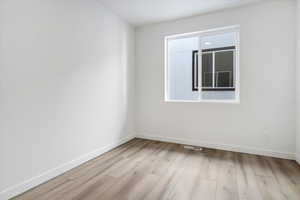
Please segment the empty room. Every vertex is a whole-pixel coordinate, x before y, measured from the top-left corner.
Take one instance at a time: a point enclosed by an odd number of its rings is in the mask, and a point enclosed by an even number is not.
[[[0,200],[300,200],[300,0],[0,0]]]

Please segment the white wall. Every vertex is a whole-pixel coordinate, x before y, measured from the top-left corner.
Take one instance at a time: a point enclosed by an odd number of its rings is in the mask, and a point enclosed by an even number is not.
[[[86,154],[118,142],[133,133],[134,128],[133,124],[134,86],[134,30],[128,25],[102,6],[97,0],[0,0],[0,141],[0,192],[30,179]]]
[[[296,72],[297,82],[296,86],[297,88],[296,92],[297,106],[296,123],[297,131],[296,135],[297,133],[296,145],[297,151],[296,155],[298,163],[300,164],[300,34],[300,0],[297,0],[297,5],[296,9],[297,15],[297,32],[296,37],[297,43],[296,56],[297,63],[296,64],[296,68],[297,74]]]
[[[295,0],[275,0],[247,6],[180,20],[144,26],[137,29],[136,35],[137,101],[137,133],[141,136],[175,141],[179,141],[221,148],[273,155],[283,157],[293,157],[295,150],[295,54]],[[241,96],[241,104],[202,103],[164,103],[164,36],[227,26],[237,24],[241,25],[241,54],[240,58]]]

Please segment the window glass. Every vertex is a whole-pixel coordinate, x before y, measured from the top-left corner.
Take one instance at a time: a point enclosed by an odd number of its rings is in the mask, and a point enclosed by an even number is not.
[[[229,50],[231,51],[226,51],[216,52],[215,55],[215,79],[216,87],[223,87],[227,88],[231,87],[231,89],[234,85],[233,84],[233,79],[234,73],[233,69],[234,55],[234,51],[233,51]]]
[[[168,41],[168,49],[169,55],[168,59],[169,67],[168,71],[169,79],[169,95],[170,99],[177,100],[198,100],[199,96],[198,92],[193,90],[193,86],[197,90],[198,85],[196,84],[197,82],[193,84],[193,77],[192,79],[193,73],[193,62],[195,62],[195,66],[197,66],[198,58],[197,60],[197,55],[193,55],[193,51],[198,51],[199,37],[190,37],[188,38],[181,38]],[[195,75],[194,79],[197,78],[198,73],[196,70],[194,74]]]
[[[206,87],[210,88],[213,87],[213,54],[210,52],[206,53],[203,53],[202,56],[202,87],[206,88]]]

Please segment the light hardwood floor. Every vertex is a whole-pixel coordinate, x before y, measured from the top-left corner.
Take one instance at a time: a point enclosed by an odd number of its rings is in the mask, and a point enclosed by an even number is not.
[[[300,168],[297,163],[293,161],[253,155],[208,149],[201,152],[197,152],[184,149],[181,145],[139,139],[135,139],[62,175],[13,199],[16,200],[110,200],[157,200],[161,199],[168,200],[262,200],[300,200]]]

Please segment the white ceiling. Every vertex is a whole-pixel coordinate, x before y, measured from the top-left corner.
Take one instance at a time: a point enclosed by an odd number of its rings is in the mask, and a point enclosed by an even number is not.
[[[133,25],[137,26],[152,23],[170,20],[201,14],[208,12],[222,9],[226,8],[239,6],[255,2],[261,1],[263,0],[100,0],[103,4],[121,17],[126,20]]]

